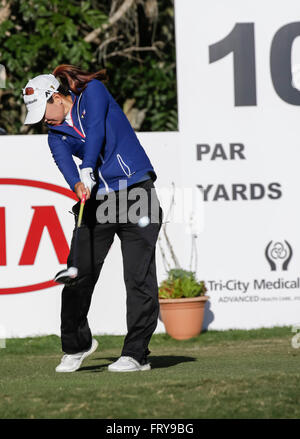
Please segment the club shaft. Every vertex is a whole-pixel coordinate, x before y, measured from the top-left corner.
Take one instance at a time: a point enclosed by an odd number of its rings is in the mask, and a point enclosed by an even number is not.
[[[84,193],[83,196],[81,200],[79,213],[78,217],[77,224],[74,236],[74,266],[78,268],[77,258],[78,256],[78,248],[77,250],[78,244],[78,237],[79,229],[81,225],[84,207],[86,199],[86,195]]]
[[[79,212],[78,221],[77,227],[78,229],[81,225],[82,220],[83,212],[85,201],[81,200],[80,208]]]

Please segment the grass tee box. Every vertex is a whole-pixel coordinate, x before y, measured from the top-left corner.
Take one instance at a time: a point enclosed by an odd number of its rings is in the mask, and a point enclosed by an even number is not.
[[[55,373],[55,368],[61,357],[60,339],[56,336],[6,340],[6,349],[0,349],[0,419],[33,418],[101,418],[105,419],[144,418],[158,419],[165,418],[179,419],[224,418],[300,418],[299,370],[300,350],[292,340],[295,335],[290,327],[246,331],[238,330],[205,332],[193,339],[180,341],[172,339],[166,334],[157,334],[152,337],[150,345],[152,370],[145,372],[113,373],[107,372],[107,365],[119,358],[124,336],[97,336],[99,349],[85,361],[77,372],[66,374]]]

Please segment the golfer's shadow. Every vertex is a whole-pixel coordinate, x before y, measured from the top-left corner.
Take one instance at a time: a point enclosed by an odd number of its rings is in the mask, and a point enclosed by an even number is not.
[[[172,356],[163,355],[161,356],[148,356],[148,360],[151,364],[151,369],[157,369],[171,367],[181,363],[196,361],[196,358],[192,357],[180,356],[176,356],[172,355]],[[102,358],[98,357],[93,359],[94,361],[101,360],[109,360],[109,363],[99,365],[82,367],[78,371],[82,371],[101,372],[106,370],[108,365],[117,360],[120,357],[114,357]]]

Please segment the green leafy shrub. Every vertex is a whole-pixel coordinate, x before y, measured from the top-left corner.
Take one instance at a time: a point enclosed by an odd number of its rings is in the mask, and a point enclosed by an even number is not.
[[[207,290],[204,281],[198,282],[195,276],[194,272],[181,269],[172,269],[168,271],[168,278],[162,282],[159,288],[159,298],[164,299],[189,298],[194,297],[203,296]]]

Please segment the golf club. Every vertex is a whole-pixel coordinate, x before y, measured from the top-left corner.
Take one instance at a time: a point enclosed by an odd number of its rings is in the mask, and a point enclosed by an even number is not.
[[[78,275],[78,268],[75,266],[71,266],[66,269],[62,270],[55,275],[54,280],[55,282],[67,285],[69,286],[74,284]],[[84,206],[86,201],[86,194],[83,194],[80,204],[80,208],[78,218],[77,225],[75,230],[74,243],[74,259],[76,266],[77,249],[78,235],[81,224],[83,213]]]

